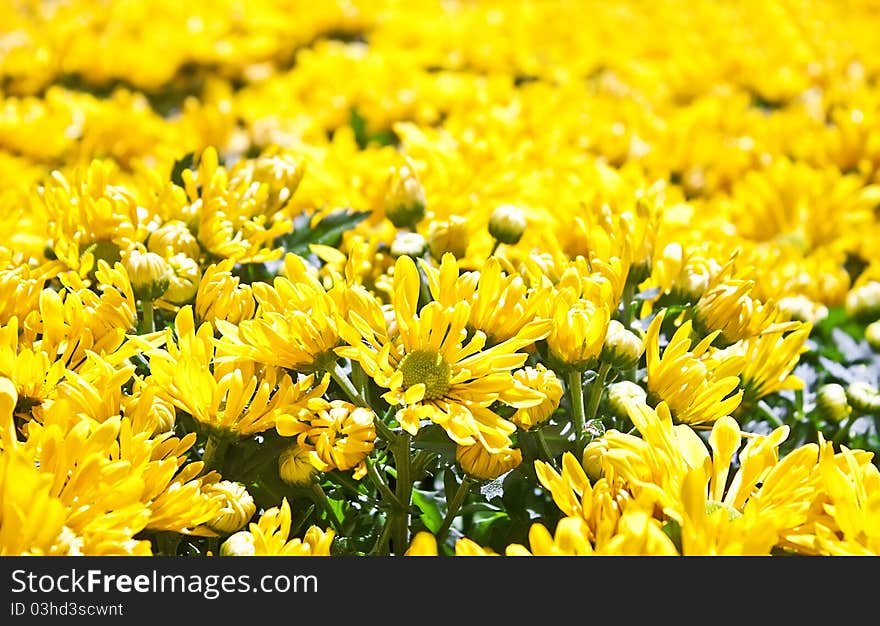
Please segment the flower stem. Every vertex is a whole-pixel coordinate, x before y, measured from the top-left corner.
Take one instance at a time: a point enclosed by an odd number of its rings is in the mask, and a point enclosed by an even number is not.
[[[333,380],[337,382],[352,402],[357,405],[363,407],[370,408],[369,405],[342,369],[338,363],[336,363],[330,373]]]
[[[410,505],[412,494],[411,467],[411,446],[412,436],[404,431],[399,437],[392,451],[394,455],[397,474],[395,493],[398,505],[393,514],[393,522],[392,536],[395,554],[403,555],[409,544]]]
[[[583,393],[582,384],[582,371],[575,369],[568,374],[568,383],[574,415],[575,447],[579,457],[580,455],[584,438],[586,419],[585,418]]]
[[[230,442],[228,438],[220,436],[213,432],[210,433],[202,456],[202,460],[204,464],[203,472],[207,473],[215,469],[220,471],[222,467],[224,458]]]
[[[598,407],[608,374],[611,369],[611,365],[604,362],[600,365],[596,379],[592,382],[590,392],[586,413],[586,421],[593,420],[596,416]]]
[[[499,247],[501,243],[498,239],[495,239],[494,242],[493,246],[489,255],[490,257],[494,256]]]
[[[468,495],[473,484],[469,477],[464,476],[448,506],[447,512],[441,525],[436,534],[436,540],[438,545],[443,543],[450,528],[452,523],[457,516]]]
[[[331,524],[338,534],[343,534],[342,522],[338,518],[335,511],[332,507],[322,487],[316,482],[311,482],[311,489],[312,493],[315,497],[316,503],[323,508]]]
[[[536,438],[538,442],[541,453],[545,458],[549,462],[555,466],[555,459],[552,454],[548,443],[544,435],[543,429],[536,429]]]
[[[837,447],[849,432],[852,425],[858,416],[856,414],[852,414],[846,419],[832,439],[832,444]]]
[[[155,329],[154,309],[153,300],[149,299],[144,299],[142,302],[142,316],[140,334],[154,333]]]
[[[379,472],[374,462],[367,456],[366,463],[368,475],[384,499],[390,503],[395,508],[403,508],[403,505],[398,501],[397,496],[393,493],[385,480]]]

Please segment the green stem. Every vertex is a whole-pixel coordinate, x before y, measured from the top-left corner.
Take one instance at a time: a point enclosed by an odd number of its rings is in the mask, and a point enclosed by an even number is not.
[[[492,249],[489,256],[491,257],[494,256],[499,247],[501,243],[499,240],[495,239],[494,242]]]
[[[157,534],[156,537],[157,548],[160,555],[169,556],[175,556],[179,545],[182,538],[180,534],[172,531],[165,531]]]
[[[572,370],[568,375],[568,383],[574,415],[575,447],[579,457],[584,440],[585,426],[586,422],[584,408],[584,402],[582,384],[582,372],[579,370]]]
[[[621,321],[628,330],[633,320],[633,309],[632,305],[636,286],[629,281],[627,281],[623,289],[622,298],[623,309],[622,310],[622,319]]]
[[[343,528],[342,523],[337,516],[335,511],[330,504],[325,492],[317,482],[312,482],[311,487],[311,493],[315,496],[316,504],[323,508],[332,526],[339,535],[343,534]]]
[[[770,408],[762,399],[756,405],[761,411],[775,427],[780,427],[784,425],[784,423]]]
[[[837,447],[849,432],[852,425],[857,418],[857,414],[852,414],[846,419],[832,439],[832,444]]]
[[[142,307],[141,334],[146,334],[153,333],[155,329],[154,309],[153,300],[149,299],[142,299]]]
[[[392,451],[394,455],[397,474],[395,493],[399,506],[394,510],[392,536],[395,554],[403,555],[409,544],[410,507],[412,494],[411,465],[411,444],[412,436],[404,431],[400,436]]]
[[[358,362],[352,362],[351,367],[353,384],[359,392],[359,396],[370,406],[369,379],[366,373]]]
[[[374,424],[381,437],[387,441],[390,445],[394,445],[398,438],[398,435],[386,424],[382,418],[377,415],[374,420]]]
[[[333,380],[337,382],[352,402],[357,405],[363,407],[370,408],[369,404],[365,400],[358,391],[347,375],[338,363],[336,363],[330,373]]]
[[[443,543],[449,530],[461,507],[464,503],[468,495],[473,482],[465,475],[456,491],[451,502],[448,506],[447,512],[441,525],[436,534],[436,540],[438,545]]]
[[[382,555],[386,556],[389,554],[388,543],[390,538],[392,523],[386,517],[386,519],[381,532],[369,554],[375,556]]]
[[[543,429],[536,429],[536,438],[538,442],[541,453],[547,461],[556,466],[555,459],[550,450],[549,445],[544,435]]]
[[[599,368],[597,377],[591,384],[589,399],[586,412],[586,422],[595,418],[597,413],[598,407],[608,374],[611,369],[611,365],[603,362]]]
[[[220,436],[213,432],[209,434],[202,458],[204,465],[203,473],[207,473],[215,469],[221,472],[224,458],[230,442],[228,438]]]
[[[387,483],[379,472],[374,463],[368,456],[366,462],[368,475],[379,491],[383,499],[387,501],[394,508],[403,508],[403,506],[391,490]]]

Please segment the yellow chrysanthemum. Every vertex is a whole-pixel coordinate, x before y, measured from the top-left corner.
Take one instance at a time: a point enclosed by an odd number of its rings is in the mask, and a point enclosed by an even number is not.
[[[254,548],[249,555],[258,556],[329,556],[335,533],[332,529],[328,529],[323,531],[316,526],[309,527],[302,539],[290,537],[291,525],[291,513],[288,501],[285,497],[279,507],[273,507],[263,512],[258,521],[250,523],[247,538]]]
[[[528,366],[513,373],[514,378],[529,388],[534,389],[544,394],[545,399],[541,404],[531,407],[519,408],[510,419],[514,423],[521,428],[528,430],[547,421],[559,406],[563,393],[563,387],[556,375],[540,363],[536,363],[535,367]]]
[[[241,284],[240,279],[232,274],[232,270],[235,264],[232,260],[227,259],[209,265],[198,283],[194,307],[196,316],[200,323],[221,320],[226,321],[232,324],[237,324],[244,320],[252,318],[256,310],[256,302],[253,297],[253,291],[250,285]]]
[[[715,360],[708,349],[720,331],[713,331],[691,349],[692,323],[685,321],[675,332],[660,356],[659,335],[666,311],[662,311],[652,320],[646,334],[647,385],[649,403],[666,402],[677,422],[695,425],[710,424],[722,416],[729,415],[740,405],[744,390],[736,391],[740,384],[739,374],[744,366],[744,359],[732,356]]]
[[[390,332],[379,303],[374,299],[360,299],[341,328],[348,345],[337,350],[340,355],[357,362],[379,386],[388,389],[383,398],[393,406],[400,406],[396,417],[405,430],[412,434],[418,433],[421,420],[430,420],[441,425],[453,441],[464,446],[480,443],[490,452],[498,452],[510,447],[515,425],[492,411],[489,406],[497,400],[518,408],[540,404],[545,396],[517,382],[510,372],[525,362],[527,354],[516,352],[545,336],[551,330],[549,321],[537,320],[525,325],[515,337],[485,350],[486,335],[479,330],[469,338],[466,328],[471,308],[466,302],[458,302],[451,310],[435,301],[419,307],[420,278],[415,263],[408,257],[400,257],[395,264],[393,297],[395,333]]]

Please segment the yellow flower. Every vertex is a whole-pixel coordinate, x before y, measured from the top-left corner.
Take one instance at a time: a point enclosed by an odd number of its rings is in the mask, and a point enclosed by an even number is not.
[[[751,403],[767,395],[783,390],[803,389],[804,381],[792,374],[799,361],[800,357],[807,349],[805,345],[813,326],[808,323],[799,323],[796,329],[786,334],[781,332],[764,333],[745,340],[729,349],[734,354],[741,354],[746,358],[740,375],[744,392],[744,404]]]
[[[311,447],[304,447],[297,444],[293,444],[283,450],[279,456],[278,463],[279,474],[282,480],[290,484],[308,485],[314,478],[316,468],[312,461],[313,456]]]
[[[541,363],[537,363],[534,367],[528,366],[513,373],[513,377],[519,382],[528,387],[544,394],[545,400],[536,406],[519,408],[510,419],[515,424],[524,430],[528,430],[547,421],[558,407],[563,394],[563,387],[559,380],[553,372],[545,367]]]
[[[297,441],[300,446],[312,451],[310,458],[317,469],[325,472],[335,468],[344,471],[355,469],[354,476],[357,480],[366,474],[365,458],[372,450],[376,436],[374,424],[376,417],[371,409],[356,406],[348,402],[340,400],[327,401],[322,398],[314,398],[308,402],[308,410],[312,413],[297,420],[290,416],[280,417],[275,429],[283,436],[297,435]]]
[[[529,322],[535,318],[543,299],[551,297],[548,288],[529,288],[521,276],[506,272],[498,258],[492,256],[479,271],[460,272],[458,263],[452,254],[443,254],[439,268],[425,263],[421,264],[427,278],[431,295],[438,302],[448,308],[454,308],[457,302],[465,301],[470,304],[469,328],[485,332],[491,345],[512,338]]]
[[[151,372],[145,382],[160,389],[159,394],[193,416],[196,420],[217,431],[242,436],[258,433],[275,427],[277,418],[304,410],[309,399],[322,395],[329,383],[328,377],[316,384],[314,374],[295,381],[287,374],[272,366],[263,366],[249,359],[236,358],[226,359],[219,352],[215,353],[213,328],[210,323],[204,323],[196,330],[191,306],[185,306],[177,314],[174,325],[166,330],[166,350],[151,351]]]
[[[423,556],[428,556],[435,557],[439,555],[436,539],[432,534],[426,531],[420,531],[414,536],[408,549],[405,551],[404,556],[416,557]],[[455,557],[474,556],[499,556],[497,553],[490,549],[481,546],[468,538],[464,537],[456,541],[454,551]]]
[[[659,335],[666,311],[662,311],[651,321],[646,336],[647,381],[648,401],[652,404],[666,402],[677,422],[695,425],[710,424],[722,416],[729,415],[739,406],[744,393],[742,389],[733,393],[740,385],[739,374],[745,365],[743,358],[731,356],[716,360],[709,351],[709,346],[720,331],[712,332],[691,349],[692,323],[685,321],[675,332],[660,356]]]
[[[150,234],[147,241],[147,247],[149,251],[166,258],[179,254],[183,254],[191,259],[199,259],[201,255],[201,249],[197,240],[190,230],[186,223],[181,220],[168,220]]]
[[[249,523],[249,532],[252,537],[253,549],[252,556],[330,556],[330,552],[335,533],[331,528],[323,531],[316,526],[309,527],[302,539],[290,537],[291,525],[291,513],[288,501],[285,497],[279,507],[273,507],[263,512],[258,521]]]
[[[240,279],[232,275],[232,270],[235,264],[232,260],[226,259],[208,266],[199,282],[194,306],[197,319],[201,322],[214,322],[219,319],[233,324],[237,324],[246,319],[252,318],[256,310],[256,304],[251,286],[240,284]]]
[[[528,388],[513,378],[511,371],[523,365],[527,355],[516,350],[531,345],[549,332],[549,321],[537,320],[526,324],[515,337],[485,350],[486,335],[478,330],[468,341],[466,327],[471,307],[465,302],[458,302],[451,310],[435,301],[419,307],[420,278],[415,264],[410,257],[400,257],[395,263],[393,300],[396,331],[391,335],[380,305],[375,299],[364,298],[354,303],[347,320],[340,327],[349,346],[338,348],[338,354],[357,362],[379,386],[388,389],[383,398],[393,406],[401,406],[396,415],[403,428],[412,435],[418,432],[421,420],[428,419],[442,426],[453,441],[464,446],[480,443],[489,451],[495,453],[511,447],[510,436],[516,427],[489,408],[493,402],[500,401],[518,408],[539,405],[544,399],[543,394]]]
[[[214,323],[221,334],[224,351],[266,364],[308,373],[326,369],[335,357],[331,351],[340,344],[336,318],[340,311],[340,288],[335,288],[328,292],[309,269],[302,258],[294,254],[287,254],[284,263],[285,275],[275,278],[273,285],[258,282],[252,285],[254,297],[258,305],[257,312],[253,319],[242,320],[237,326],[224,320],[216,319]]]
[[[546,313],[540,310],[539,315],[552,319],[552,330],[547,338],[547,345],[551,359],[562,364],[566,367],[583,370],[594,366],[602,350],[611,316],[609,283],[604,280],[596,280],[592,278],[580,278],[576,273],[566,271],[552,295],[546,299],[544,307]]]

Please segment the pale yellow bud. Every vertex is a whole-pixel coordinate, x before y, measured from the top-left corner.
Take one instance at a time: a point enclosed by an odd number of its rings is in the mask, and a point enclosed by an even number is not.
[[[817,391],[816,402],[817,408],[824,418],[830,421],[837,422],[841,421],[849,416],[852,410],[849,404],[846,390],[842,385],[834,383],[830,383],[821,386]]]
[[[858,381],[849,384],[846,389],[846,395],[850,405],[855,409],[862,413],[875,414],[880,413],[880,391],[874,386],[866,382]]]
[[[876,351],[880,351],[880,319],[868,325],[865,330],[865,338],[871,347]]]
[[[427,242],[423,236],[414,232],[401,232],[395,238],[390,247],[391,256],[395,258],[402,256],[419,257],[424,254],[427,247]]]
[[[464,472],[470,476],[479,480],[493,480],[515,468],[522,462],[522,455],[519,449],[508,448],[496,453],[491,453],[480,444],[475,444],[466,446],[457,446],[456,459]]]
[[[307,449],[295,444],[283,450],[280,455],[278,461],[279,474],[282,480],[290,484],[301,485],[306,485],[312,482],[316,469],[310,459],[311,453]]]
[[[239,531],[228,537],[223,543],[220,548],[220,556],[254,556],[256,550],[253,536],[250,532],[244,531]]]
[[[637,404],[645,404],[647,400],[647,392],[639,385],[630,381],[621,381],[610,384],[607,388],[607,394],[608,406],[613,416],[619,419],[628,419],[627,402],[633,402]]]
[[[147,251],[141,243],[125,251],[121,255],[122,263],[128,274],[135,297],[144,300],[153,300],[163,296],[169,286],[171,271],[163,257],[155,253]]]
[[[637,366],[645,348],[642,338],[626,328],[622,323],[616,320],[610,320],[608,326],[600,358],[604,362],[617,369],[625,370]]]
[[[210,528],[221,534],[229,534],[239,530],[247,524],[256,511],[255,502],[244,486],[240,483],[224,480],[210,485],[206,490],[207,495],[216,495],[224,499],[225,503],[220,515],[207,524]]]
[[[527,223],[526,215],[523,209],[511,204],[504,204],[497,207],[491,215],[489,222],[489,231],[493,238],[501,243],[511,245],[518,243],[526,229]]]
[[[459,259],[465,257],[469,243],[469,235],[467,229],[467,219],[457,216],[451,216],[448,221],[433,222],[429,230],[428,243],[431,256],[438,261],[442,259],[443,254],[448,252]]]
[[[162,225],[151,234],[147,242],[147,247],[149,251],[164,257],[168,257],[178,254],[184,254],[191,258],[198,259],[201,255],[201,249],[197,239],[182,220],[171,220]]]
[[[177,254],[165,259],[171,271],[168,288],[164,295],[163,299],[174,304],[182,305],[191,301],[197,294],[201,277],[201,268],[195,260],[183,254]]]
[[[845,299],[845,308],[848,315],[857,320],[863,321],[876,320],[880,315],[880,282],[875,281],[871,281],[850,290]]]
[[[409,164],[392,168],[390,173],[384,206],[386,215],[395,227],[413,229],[425,217],[426,205],[424,191],[412,167]]]

